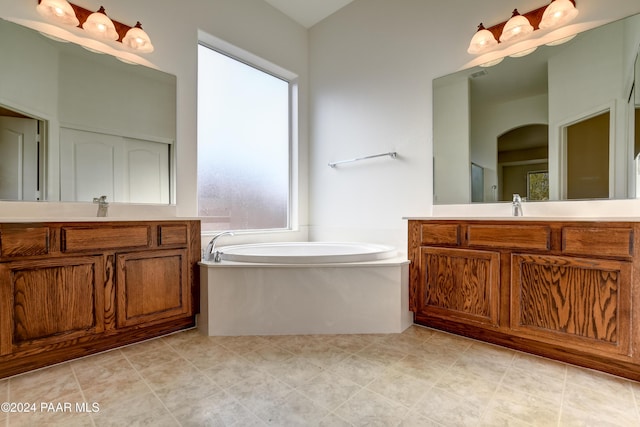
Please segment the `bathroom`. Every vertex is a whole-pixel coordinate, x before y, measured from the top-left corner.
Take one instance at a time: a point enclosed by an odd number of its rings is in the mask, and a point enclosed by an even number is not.
[[[193,166],[197,163],[196,82],[198,30],[203,31],[300,75],[299,100],[299,125],[294,229],[275,233],[240,234],[220,240],[223,244],[276,241],[350,241],[389,244],[405,252],[407,245],[407,223],[404,217],[419,216],[454,217],[482,217],[509,216],[512,208],[508,203],[438,205],[433,203],[433,170],[432,147],[433,133],[432,80],[466,67],[475,59],[465,51],[478,23],[496,23],[506,20],[514,5],[525,11],[540,7],[545,1],[524,0],[518,3],[495,0],[485,2],[402,0],[356,0],[308,29],[263,0],[243,0],[193,1],[185,8],[182,1],[160,5],[150,0],[132,2],[117,0],[109,2],[107,13],[123,21],[140,20],[153,39],[156,51],[143,57],[154,66],[177,77],[177,100],[175,204],[161,206],[110,203],[109,216],[125,218],[195,217],[197,213],[196,172]],[[639,216],[640,203],[636,200],[524,203],[524,216]],[[80,218],[94,216],[97,208],[92,203],[28,202],[2,201],[0,208],[2,218]],[[611,1],[577,0],[580,12],[575,21],[589,28],[640,12],[640,5],[628,0]],[[2,17],[30,20],[39,19],[30,1],[0,0]],[[399,153],[396,159],[378,159],[338,169],[327,167],[328,162],[390,151]],[[82,6],[97,10],[99,2],[83,1]],[[202,237],[203,246],[211,238],[210,234]]]

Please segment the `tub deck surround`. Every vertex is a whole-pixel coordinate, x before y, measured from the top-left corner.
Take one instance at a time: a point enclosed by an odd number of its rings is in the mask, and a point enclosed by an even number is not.
[[[457,219],[409,218],[408,243],[410,266],[410,308],[415,314],[416,323],[599,370],[640,381],[640,234],[640,219],[597,220],[584,218],[578,220],[525,218]]]
[[[172,219],[146,221],[108,220],[99,221],[27,222],[0,223],[0,378],[194,326],[199,300],[200,223],[193,220]]]
[[[247,262],[229,261],[200,263],[201,305],[198,326],[203,334],[212,336],[375,333],[398,333],[411,326],[413,319],[408,307],[408,286],[409,260],[393,256],[395,251],[376,245],[364,245],[370,250],[386,252],[386,259],[354,262],[354,253],[346,254],[342,263],[336,253],[317,254],[319,244],[308,247],[302,260],[291,260],[291,249],[300,253],[299,243],[282,248],[283,244],[263,244],[248,257],[254,261],[259,254],[265,257],[261,262]],[[281,260],[276,261],[277,255],[271,251],[276,247],[280,250]],[[323,262],[323,256],[331,256],[331,262]],[[366,259],[370,254],[365,250],[360,255]],[[222,251],[233,252],[232,245]],[[351,249],[363,244],[350,244]],[[237,245],[245,249],[251,245]]]

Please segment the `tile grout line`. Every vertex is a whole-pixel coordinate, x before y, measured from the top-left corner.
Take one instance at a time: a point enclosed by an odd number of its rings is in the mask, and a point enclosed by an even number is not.
[[[568,378],[568,367],[569,366],[565,365],[563,382],[562,395],[559,411],[558,410],[557,425],[558,427],[562,427],[561,423],[563,414],[566,397],[566,393]]]
[[[169,410],[162,399],[156,394],[155,390],[151,387],[149,383],[139,370],[135,367],[129,358],[125,353],[126,352],[121,351],[122,355],[132,368],[140,377],[147,387],[164,408],[170,415],[175,421],[177,426],[181,427],[183,425],[179,421],[175,416],[172,411]],[[179,356],[184,359],[181,355]],[[165,363],[170,363],[169,361]],[[167,343],[164,344],[168,345]]]
[[[88,404],[85,393],[79,381],[75,370],[72,363],[71,362],[69,366],[71,370],[81,395],[82,399],[85,403],[86,404]],[[90,413],[89,416],[93,426],[96,427],[95,421],[93,417],[93,413]]]

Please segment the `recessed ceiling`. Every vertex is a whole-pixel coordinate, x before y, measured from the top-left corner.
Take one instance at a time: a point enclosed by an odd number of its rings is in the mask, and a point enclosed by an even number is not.
[[[354,0],[263,0],[285,14],[306,28],[310,28],[317,23],[353,1]]]

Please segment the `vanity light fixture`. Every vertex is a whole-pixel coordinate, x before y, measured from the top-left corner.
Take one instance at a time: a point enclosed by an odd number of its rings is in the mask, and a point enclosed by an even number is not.
[[[65,25],[77,26],[79,25],[79,21],[74,10],[67,0],[42,0],[36,8],[39,14],[49,19]]]
[[[491,32],[484,27],[482,23],[479,23],[478,30],[473,37],[471,41],[468,49],[468,53],[473,54],[477,54],[490,49],[497,45],[498,42],[492,32]]]
[[[561,26],[569,22],[577,16],[578,11],[575,5],[575,0],[553,0],[547,5],[523,14],[519,13],[517,9],[513,10],[511,18],[507,21],[485,28],[483,24],[478,25],[478,30],[474,35],[467,50],[468,53],[476,55],[485,53],[491,50],[499,43],[513,42],[525,38],[538,29],[549,29]],[[560,44],[560,41],[547,44]],[[565,41],[571,40],[568,37],[563,39]],[[510,56],[519,55],[516,53]]]
[[[100,6],[99,10],[93,13],[87,17],[86,21],[82,24],[82,28],[86,30],[88,33],[97,38],[111,40],[118,40],[119,36],[112,20],[106,15],[104,7]]]
[[[526,17],[521,15],[516,8],[512,13],[512,17],[508,20],[503,29],[499,39],[500,42],[506,42],[521,39],[534,31],[534,28]]]
[[[80,6],[70,3],[66,0],[38,0],[37,11],[46,18],[52,21],[81,28],[97,40],[118,41],[129,50],[138,53],[150,53],[155,50],[149,36],[142,28],[140,21],[132,27],[109,18],[106,14],[105,9],[101,6],[97,12],[93,12]]]
[[[569,0],[553,0],[546,8],[539,24],[539,28],[542,29],[557,27],[565,24],[577,17],[578,11],[573,3]]]
[[[143,30],[139,20],[135,26],[128,30],[124,38],[123,37],[122,43],[134,50],[144,53],[148,53],[153,52],[154,48],[147,33]]]

